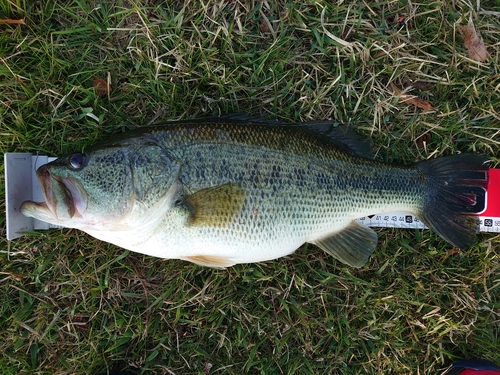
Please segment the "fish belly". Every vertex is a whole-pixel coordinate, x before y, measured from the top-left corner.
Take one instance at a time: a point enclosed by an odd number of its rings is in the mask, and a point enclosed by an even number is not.
[[[168,215],[158,230],[148,241],[131,246],[131,242],[128,242],[128,249],[156,257],[176,259],[201,256],[214,256],[228,259],[231,264],[259,262],[274,259],[291,254],[306,242],[312,242],[317,239],[322,238],[347,227],[357,213],[352,209],[349,198],[333,200],[330,194],[325,193],[306,199],[302,196],[284,195],[263,201],[257,199],[248,201],[239,217],[227,226],[186,226],[186,218],[174,210]],[[322,201],[328,197],[327,203]]]

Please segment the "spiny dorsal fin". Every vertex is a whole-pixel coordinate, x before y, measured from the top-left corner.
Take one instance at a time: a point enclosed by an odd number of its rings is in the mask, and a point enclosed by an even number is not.
[[[238,113],[225,114],[217,117],[211,118],[213,121],[222,122],[226,121],[240,123],[253,123],[263,125],[263,124],[268,125],[284,125],[284,123],[278,120],[273,120],[263,117],[256,116],[242,112]]]
[[[323,250],[342,262],[350,266],[359,268],[366,264],[368,259],[375,249],[377,244],[378,238],[377,234],[371,229],[359,223],[353,222],[342,230],[328,237],[312,242]]]
[[[219,227],[228,225],[240,213],[242,209],[245,197],[245,192],[238,183],[230,183],[222,185],[216,186],[204,189],[187,196],[179,204],[188,210],[189,214],[187,225],[192,226],[214,226]]]
[[[338,148],[344,152],[351,155],[361,157],[367,159],[373,159],[373,141],[369,138],[364,137],[359,134],[349,125],[339,125],[336,122],[328,120],[303,122],[292,124],[285,124],[278,120],[272,120],[243,113],[236,113],[223,115],[219,117],[210,119],[213,121],[227,121],[237,123],[242,123],[246,124],[251,123],[259,125],[277,126],[301,128],[305,131],[311,132],[321,136],[326,136]]]
[[[190,256],[179,258],[196,264],[202,266],[221,269],[232,266],[235,262],[223,257],[216,256],[202,255],[195,256]]]
[[[356,132],[349,125],[342,125],[332,129],[327,135],[335,142],[337,147],[341,148],[343,151],[355,156],[361,157],[367,159],[374,159],[373,148],[373,139],[365,137]]]
[[[335,122],[326,120],[328,121],[314,121],[296,124],[299,126],[303,126],[310,130],[326,136],[334,143],[336,147],[349,154],[367,159],[374,159],[373,150],[373,143],[372,139],[363,136],[358,133],[349,125],[341,125],[335,126]]]

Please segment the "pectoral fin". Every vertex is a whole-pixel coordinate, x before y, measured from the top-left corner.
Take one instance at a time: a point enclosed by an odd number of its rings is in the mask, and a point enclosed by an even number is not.
[[[342,262],[350,266],[358,268],[363,266],[375,249],[377,244],[378,238],[377,234],[371,229],[359,223],[352,222],[349,226],[339,232],[337,232],[331,236],[312,242],[323,250]]]
[[[180,205],[184,207],[189,213],[187,225],[192,226],[213,226],[220,227],[228,225],[235,217],[239,215],[243,207],[245,196],[245,191],[238,184],[232,183],[222,185],[203,189],[185,197]]]
[[[197,256],[190,256],[180,258],[183,260],[189,261],[198,265],[203,266],[215,268],[220,268],[218,269],[229,267],[235,264],[234,262],[229,259],[223,257],[203,255]]]

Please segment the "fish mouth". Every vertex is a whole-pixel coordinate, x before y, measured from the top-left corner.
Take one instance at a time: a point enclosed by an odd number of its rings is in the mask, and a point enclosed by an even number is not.
[[[21,212],[27,216],[57,224],[77,217],[82,217],[87,207],[87,194],[81,185],[76,179],[69,177],[65,178],[57,176],[51,173],[49,169],[45,165],[38,168],[36,173],[41,186],[45,202],[24,202],[21,208]]]

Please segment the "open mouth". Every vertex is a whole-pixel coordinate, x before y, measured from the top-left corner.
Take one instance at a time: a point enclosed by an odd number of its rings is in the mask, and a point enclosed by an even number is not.
[[[52,174],[45,165],[38,168],[36,173],[46,202],[27,202],[23,203],[21,210],[25,215],[34,217],[45,221],[56,222],[61,222],[69,220],[75,217],[81,217],[87,206],[87,196],[79,182],[71,178],[63,178]]]

